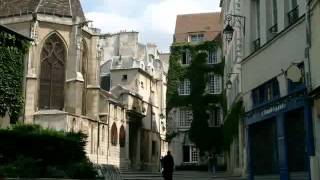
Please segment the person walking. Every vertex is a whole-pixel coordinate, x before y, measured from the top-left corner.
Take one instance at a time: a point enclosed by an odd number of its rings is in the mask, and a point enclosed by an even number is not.
[[[173,171],[174,165],[174,161],[170,151],[168,151],[166,156],[164,157],[162,161],[163,163],[163,174],[164,180],[172,180]]]

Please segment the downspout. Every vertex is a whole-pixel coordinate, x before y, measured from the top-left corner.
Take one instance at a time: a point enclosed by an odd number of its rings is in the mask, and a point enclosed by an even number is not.
[[[311,36],[311,20],[310,18],[311,14],[310,5],[311,1],[308,1],[306,4],[306,43],[305,54],[306,74],[305,72],[306,80],[306,84],[308,93],[310,93],[312,91],[312,87],[311,70],[310,55],[311,41],[312,41]]]
[[[110,132],[109,127],[110,129],[110,104],[108,101],[108,118],[107,122],[108,128],[107,127],[108,131],[108,134],[107,132],[108,136],[107,139],[108,137],[107,143],[108,141],[107,146],[107,165],[109,163],[108,158],[109,160],[108,156],[109,158],[109,153],[110,143],[109,142]]]

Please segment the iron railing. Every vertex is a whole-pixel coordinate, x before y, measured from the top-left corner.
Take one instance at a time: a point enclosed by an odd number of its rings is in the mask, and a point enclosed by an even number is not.
[[[258,51],[256,50],[260,49],[261,45],[260,42],[260,38],[259,38],[253,41],[253,43],[254,51]]]
[[[279,33],[278,32],[278,24],[277,23],[275,24],[271,27],[269,28],[269,32],[273,34]]]
[[[290,25],[294,24],[299,18],[299,6],[296,6],[296,7],[289,12],[288,11],[288,15],[289,25]]]

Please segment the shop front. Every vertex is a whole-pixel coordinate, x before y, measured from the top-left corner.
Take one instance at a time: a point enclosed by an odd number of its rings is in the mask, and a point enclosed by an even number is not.
[[[314,152],[314,148],[312,126],[312,116],[311,105],[304,92],[276,99],[271,102],[261,105],[246,113],[245,121],[246,125],[246,131],[248,159],[248,172],[249,180],[258,179],[262,177],[283,180],[289,180],[297,179],[301,180],[306,179],[310,179],[310,156],[313,156]]]

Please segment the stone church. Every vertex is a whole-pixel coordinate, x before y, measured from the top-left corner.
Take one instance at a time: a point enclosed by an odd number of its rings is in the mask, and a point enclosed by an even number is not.
[[[161,151],[161,143],[165,144],[164,138],[166,123],[163,113],[166,105],[157,106],[159,110],[149,110],[151,98],[145,94],[139,95],[118,81],[122,70],[126,73],[131,69],[117,69],[111,76],[110,82],[114,82],[109,89],[100,88],[100,77],[104,74],[100,72],[100,65],[103,65],[106,59],[106,53],[110,47],[106,45],[106,35],[102,35],[99,29],[88,27],[90,22],[86,20],[79,0],[0,0],[0,24],[10,28],[30,38],[34,39],[27,55],[25,65],[24,94],[25,106],[21,120],[25,123],[33,123],[63,131],[81,131],[88,135],[86,151],[89,158],[95,164],[112,164],[123,170],[135,169],[140,170],[157,170],[159,166],[159,159]],[[159,130],[139,125],[140,120],[148,116],[152,125],[153,116],[157,116],[158,122],[165,128],[160,132],[160,126],[156,125]],[[145,87],[151,87],[152,82],[166,82],[162,79],[156,79],[146,72],[146,68],[134,69],[142,76],[146,76]],[[135,51],[133,47],[124,48],[122,53]],[[134,84],[131,74],[127,74],[128,83]],[[160,68],[162,64],[158,57],[154,57]],[[132,42],[130,38],[126,42],[140,46],[136,41]],[[142,142],[148,143],[150,139],[150,148],[146,148]],[[152,154],[151,160],[142,154]],[[147,57],[148,52],[140,52],[142,56]],[[159,87],[164,84],[157,83]],[[160,96],[155,98],[159,101]]]

